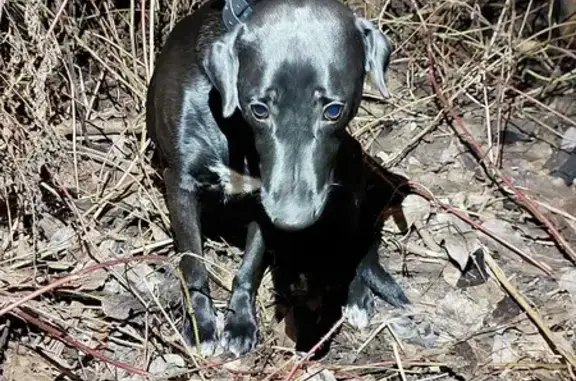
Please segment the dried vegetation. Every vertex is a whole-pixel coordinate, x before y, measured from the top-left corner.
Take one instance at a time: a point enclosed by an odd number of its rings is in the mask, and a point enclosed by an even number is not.
[[[574,378],[576,343],[576,202],[574,180],[576,173],[576,19],[568,16],[576,10],[574,0],[554,1],[566,8],[552,8],[552,1],[349,0],[352,7],[377,21],[393,40],[394,52],[389,75],[392,98],[383,102],[368,85],[361,112],[349,128],[378,163],[409,178],[414,191],[396,210],[404,219],[388,219],[381,258],[415,303],[415,316],[431,326],[436,339],[429,346],[390,334],[391,311],[382,305],[368,332],[355,332],[345,325],[337,335],[331,353],[319,363],[304,361],[291,352],[290,339],[272,319],[270,282],[266,278],[260,291],[262,343],[256,352],[238,361],[201,360],[185,349],[176,330],[181,314],[167,211],[149,160],[149,145],[142,133],[144,96],[157,50],[176,21],[197,6],[193,1],[163,0],[14,0],[0,3],[0,321],[0,380],[29,380],[253,379],[477,380],[497,378],[553,380]],[[223,242],[208,241],[206,253],[216,284],[214,297],[222,307],[241,251]]]

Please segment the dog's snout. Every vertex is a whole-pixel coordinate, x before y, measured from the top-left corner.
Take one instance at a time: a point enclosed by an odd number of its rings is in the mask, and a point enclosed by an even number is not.
[[[277,217],[272,221],[274,225],[278,228],[282,230],[289,231],[297,231],[302,230],[306,228],[312,224],[313,219],[308,216],[300,217],[302,216],[290,216],[288,219],[284,218]]]
[[[305,229],[314,223],[318,216],[318,211],[314,206],[308,205],[292,205],[280,208],[270,216],[274,225],[282,230],[291,231],[295,231]]]
[[[276,190],[264,195],[263,204],[272,223],[278,228],[287,231],[295,231],[304,229],[315,223],[318,219],[323,209],[324,203],[324,196],[309,190],[299,192],[297,189],[288,186],[283,189]]]
[[[329,142],[321,146],[303,127],[299,134],[279,133],[273,141],[273,149],[263,153],[261,159],[264,164],[262,173],[263,183],[260,194],[263,207],[270,221],[279,229],[293,231],[306,229],[317,222],[324,211],[333,177],[331,168],[332,162],[331,149],[327,148]],[[283,132],[290,129],[278,129]]]

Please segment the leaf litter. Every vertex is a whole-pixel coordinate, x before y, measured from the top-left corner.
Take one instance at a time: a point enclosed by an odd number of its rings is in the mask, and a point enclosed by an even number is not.
[[[383,103],[370,86],[350,130],[381,165],[421,186],[437,201],[446,204],[491,233],[485,233],[421,194],[410,194],[396,207],[401,212],[386,220],[380,254],[381,263],[404,288],[413,306],[398,312],[377,299],[377,311],[366,332],[356,332],[344,324],[325,360],[305,364],[293,379],[333,380],[428,379],[570,379],[570,351],[576,350],[575,314],[576,294],[574,264],[563,255],[542,223],[498,186],[501,179],[492,180],[482,164],[495,165],[549,218],[571,246],[576,248],[575,131],[573,60],[568,40],[556,37],[552,55],[544,38],[546,11],[530,2],[515,2],[514,13],[482,1],[473,4],[434,1],[419,5],[409,1],[371,2],[356,0],[348,3],[386,27],[395,49],[388,76],[393,97]],[[90,2],[80,11],[77,7],[18,0],[0,6],[8,27],[0,32],[12,51],[0,52],[4,66],[0,150],[0,308],[66,277],[103,262],[152,254],[164,256],[165,261],[142,261],[105,266],[28,301],[0,317],[0,380],[53,380],[71,375],[73,380],[146,380],[139,370],[166,379],[283,379],[294,363],[293,343],[275,319],[270,306],[274,294],[268,277],[260,288],[258,309],[263,337],[257,351],[225,366],[190,356],[174,329],[182,320],[182,307],[167,212],[142,135],[144,93],[149,71],[149,38],[143,39],[129,15],[143,11],[104,0],[102,10]],[[225,242],[206,242],[206,259],[217,278],[212,287],[217,308],[224,308],[233,274],[241,260],[241,251]],[[454,116],[437,103],[429,78],[429,48],[442,54],[433,53],[442,88],[477,142],[488,153],[479,162],[453,129]],[[191,11],[184,4],[161,0],[151,31],[164,38],[173,20]],[[567,351],[560,354],[517,300],[521,295]],[[79,341],[64,343],[46,327],[24,318],[23,312]],[[508,291],[493,268],[494,261],[517,294]],[[101,353],[118,365],[93,355]],[[38,65],[23,64],[35,58]]]

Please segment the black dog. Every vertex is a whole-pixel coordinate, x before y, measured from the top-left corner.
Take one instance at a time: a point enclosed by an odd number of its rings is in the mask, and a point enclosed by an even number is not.
[[[240,194],[257,201],[251,209],[243,263],[235,277],[224,329],[219,342],[236,356],[250,351],[257,344],[258,332],[254,301],[265,267],[273,265],[275,278],[293,285],[303,273],[310,289],[318,289],[324,306],[344,306],[348,319],[355,326],[366,325],[373,310],[372,291],[396,307],[408,303],[401,289],[378,263],[379,225],[374,225],[379,211],[369,210],[373,205],[363,201],[367,190],[361,147],[346,131],[347,124],[356,115],[361,99],[365,74],[370,71],[375,85],[384,97],[388,96],[385,78],[390,52],[389,40],[371,23],[354,15],[350,9],[336,0],[257,0],[246,9],[240,21],[227,7],[223,15],[224,0],[211,0],[176,25],[159,56],[147,97],[147,129],[163,159],[167,201],[178,251],[202,255],[202,216],[209,213],[209,200],[216,196],[222,202],[235,202]],[[218,335],[206,268],[197,256],[185,255],[179,263],[189,290],[204,356],[214,354],[218,346]],[[317,337],[319,330],[302,328],[297,346],[306,351]],[[296,320],[303,319],[311,311],[303,307],[295,310]],[[183,333],[193,343],[194,339],[189,319]],[[321,316],[319,325],[325,327],[333,320]],[[234,11],[242,0],[232,0]]]

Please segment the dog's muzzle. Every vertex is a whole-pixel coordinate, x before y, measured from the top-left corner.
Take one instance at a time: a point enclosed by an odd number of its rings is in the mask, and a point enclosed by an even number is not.
[[[289,231],[296,231],[306,229],[315,223],[320,217],[325,207],[327,196],[327,192],[323,192],[317,193],[310,190],[298,189],[293,185],[289,185],[282,189],[274,190],[270,192],[263,190],[261,194],[263,207],[273,225],[282,230]]]

